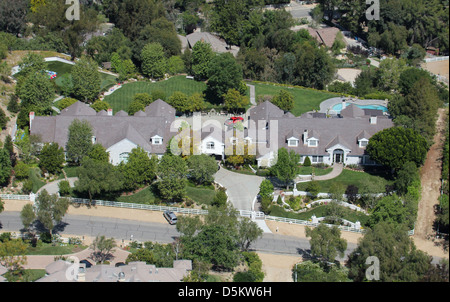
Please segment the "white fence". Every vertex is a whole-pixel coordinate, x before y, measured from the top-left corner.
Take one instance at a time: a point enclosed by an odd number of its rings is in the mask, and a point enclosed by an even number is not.
[[[194,209],[175,207],[141,204],[118,202],[114,201],[92,200],[92,203],[89,199],[75,198],[69,198],[72,203],[96,206],[103,206],[124,208],[137,209],[156,211],[164,211],[168,210],[173,212],[187,214],[204,215],[209,214],[207,210]],[[265,215],[263,212],[239,210],[240,217],[247,217],[254,219],[268,220],[309,226],[315,227],[319,225],[319,223],[314,223],[310,221]],[[26,195],[0,194],[0,199],[17,200],[30,200],[34,202],[34,194]],[[346,231],[359,233],[363,233],[365,229],[359,228],[355,228],[347,226],[338,226],[342,231]],[[414,235],[414,230],[407,232],[410,236]],[[335,225],[324,224],[330,227]]]
[[[441,57],[425,58],[424,61],[428,63],[428,62],[432,62],[441,61],[449,60],[449,56],[443,56]]]

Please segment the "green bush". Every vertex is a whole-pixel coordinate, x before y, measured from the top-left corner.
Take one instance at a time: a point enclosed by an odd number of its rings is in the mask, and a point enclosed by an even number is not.
[[[309,156],[307,156],[304,161],[303,166],[307,167],[311,166],[311,161]]]
[[[63,180],[58,183],[59,192],[61,196],[66,196],[70,195],[71,191],[71,189],[70,185],[68,181]]]

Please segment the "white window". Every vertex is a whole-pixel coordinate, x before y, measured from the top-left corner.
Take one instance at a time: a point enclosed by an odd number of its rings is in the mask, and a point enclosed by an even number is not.
[[[317,140],[313,139],[310,139],[308,142],[308,146],[312,147],[316,147],[317,145]]]
[[[127,163],[128,161],[129,154],[128,152],[124,152],[120,154],[119,157],[119,162]]]
[[[359,147],[366,147],[368,144],[368,140],[364,139],[363,139],[359,141]]]
[[[312,162],[315,163],[323,163],[323,156],[312,156]]]
[[[298,145],[298,140],[293,139],[289,139],[288,142],[288,146],[293,147],[297,147]]]
[[[206,147],[206,149],[212,150],[210,149],[215,149],[215,143],[213,142],[207,142]]]
[[[163,140],[162,137],[158,136],[154,136],[153,138],[152,136],[152,144],[157,145],[161,145]]]

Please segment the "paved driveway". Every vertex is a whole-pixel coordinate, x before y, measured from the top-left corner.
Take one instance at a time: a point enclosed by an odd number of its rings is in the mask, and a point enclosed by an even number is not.
[[[214,177],[216,182],[223,186],[227,189],[227,193],[230,200],[236,209],[241,210],[252,210],[253,201],[259,192],[259,187],[264,178],[259,176],[247,175],[237,173],[229,171],[221,167]]]
[[[43,190],[45,189],[50,194],[55,194],[59,192],[59,188],[58,186],[59,182],[64,180],[65,179],[60,179],[62,180],[59,180],[52,182],[49,183],[40,188],[37,193],[39,193]],[[68,179],[70,187],[74,187],[74,185],[75,181],[79,178],[75,177],[70,177]]]

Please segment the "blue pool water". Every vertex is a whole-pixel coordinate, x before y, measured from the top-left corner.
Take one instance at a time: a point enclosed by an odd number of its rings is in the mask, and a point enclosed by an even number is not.
[[[388,111],[387,107],[380,105],[355,105],[363,109],[370,109],[383,110],[381,111],[386,112]],[[336,113],[340,113],[340,112],[342,109],[342,104],[340,103],[341,104],[337,104],[332,107],[332,110],[336,112]]]

